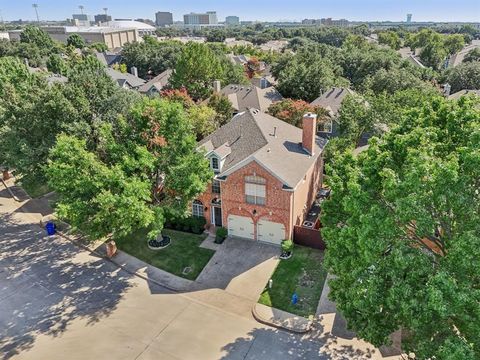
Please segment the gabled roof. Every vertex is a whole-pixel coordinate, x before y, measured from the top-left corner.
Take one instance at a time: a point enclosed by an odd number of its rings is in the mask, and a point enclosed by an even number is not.
[[[450,68],[455,67],[463,63],[463,61],[466,55],[471,51],[477,48],[480,48],[480,40],[473,40],[471,44],[466,46],[461,50],[455,54],[452,55],[448,60],[448,67]]]
[[[110,66],[117,63],[120,63],[122,57],[119,53],[115,53],[110,51],[107,51],[103,52],[96,52],[95,55],[100,62],[107,66]]]
[[[347,88],[334,87],[321,95],[310,104],[316,106],[320,106],[328,110],[332,117],[336,117],[341,107],[343,101],[347,95],[353,95],[354,93],[353,91]]]
[[[310,156],[302,147],[302,130],[274,117],[255,109],[251,109],[237,115],[228,123],[200,142],[198,148],[205,150],[209,153],[218,151],[227,155],[219,177],[227,176],[250,162],[255,161],[283,183],[284,188],[294,189],[321,154],[328,141],[317,136],[314,156]]]
[[[236,111],[244,111],[248,109],[258,109],[263,112],[266,112],[271,104],[275,102],[280,101],[283,99],[282,95],[273,87],[262,89],[253,85],[244,85],[230,84],[222,89],[220,93],[228,98]]]
[[[480,90],[468,90],[464,89],[457,92],[448,96],[448,99],[452,100],[456,100],[463,96],[470,94],[473,94],[480,97]]]
[[[144,80],[129,73],[123,73],[118,71],[111,68],[107,68],[106,71],[109,76],[121,86],[122,86],[126,83],[127,84],[132,88],[137,88],[144,84],[145,84],[145,80]]]
[[[248,63],[249,59],[249,57],[245,55],[235,55],[232,53],[233,54],[228,54],[226,55],[229,60],[235,65],[244,65]]]
[[[170,77],[173,71],[170,69],[168,69],[163,72],[150,80],[143,85],[138,88],[139,92],[144,93],[146,93],[150,91],[153,86],[159,93],[166,86],[168,85]]]

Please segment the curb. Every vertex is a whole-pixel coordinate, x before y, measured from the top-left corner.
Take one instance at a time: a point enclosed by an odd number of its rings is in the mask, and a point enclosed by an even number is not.
[[[3,185],[7,190],[12,198],[17,202],[22,202],[12,191],[8,185],[7,185],[3,179],[2,177],[1,179],[0,179]]]
[[[285,330],[292,333],[299,334],[303,334],[311,332],[313,329],[313,322],[309,321],[307,327],[305,328],[296,328],[283,325],[282,325],[280,321],[270,320],[272,319],[266,319],[259,315],[256,309],[257,305],[257,303],[255,303],[252,308],[252,314],[255,320],[259,322],[260,323],[280,329]]]
[[[74,239],[70,236],[61,231],[57,230],[56,234],[72,243],[77,246],[83,249],[96,256],[104,259],[115,265],[123,270],[144,280],[150,282],[174,292],[178,293],[187,291],[183,289],[174,288],[171,286],[148,277],[136,271],[135,272],[130,270],[126,267],[122,265],[115,261],[115,257],[111,258],[107,257],[104,252],[96,250],[105,248],[105,244],[100,245],[97,249],[92,249],[78,241]],[[43,219],[39,221],[39,225],[43,230]],[[117,248],[117,253],[127,254]],[[70,226],[61,220],[56,219],[54,220]],[[149,264],[145,263],[146,267]]]

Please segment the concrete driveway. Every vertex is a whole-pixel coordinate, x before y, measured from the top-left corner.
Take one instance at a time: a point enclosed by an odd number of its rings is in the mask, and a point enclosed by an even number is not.
[[[278,263],[281,249],[277,246],[261,243],[251,240],[232,238],[227,238],[223,244],[217,247],[215,253],[196,280],[194,285],[194,289],[201,289],[216,288],[223,289],[232,294],[246,298],[256,302],[275,269]]]
[[[182,294],[174,293],[122,270],[102,258],[94,256],[60,237],[46,237],[36,223],[42,216],[34,212],[27,202],[14,203],[6,192],[0,191],[0,357],[7,359],[158,359],[166,360],[267,359],[381,359],[379,351],[363,341],[336,338],[322,331],[303,336],[284,332],[256,323],[246,311],[253,302],[218,289],[201,290]],[[238,304],[246,306],[240,312]]]

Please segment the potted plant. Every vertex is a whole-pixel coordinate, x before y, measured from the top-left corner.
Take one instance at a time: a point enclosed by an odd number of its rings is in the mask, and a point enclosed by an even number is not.
[[[226,238],[228,234],[228,232],[226,228],[220,227],[221,228],[217,228],[216,231],[215,243],[219,244],[223,243]]]
[[[285,239],[287,240],[283,240],[281,244],[282,250],[282,252],[279,258],[285,260],[290,258],[292,255],[294,244],[292,240],[290,239]]]

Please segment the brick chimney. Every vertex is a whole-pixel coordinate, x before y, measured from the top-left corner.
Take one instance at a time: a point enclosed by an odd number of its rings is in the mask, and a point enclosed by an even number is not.
[[[137,67],[133,66],[132,68],[131,66],[131,74],[135,76],[136,77],[138,77],[138,71]]]
[[[302,146],[310,155],[314,155],[315,144],[316,136],[316,125],[317,115],[312,113],[308,113],[303,116],[302,129],[303,127],[302,140]]]

